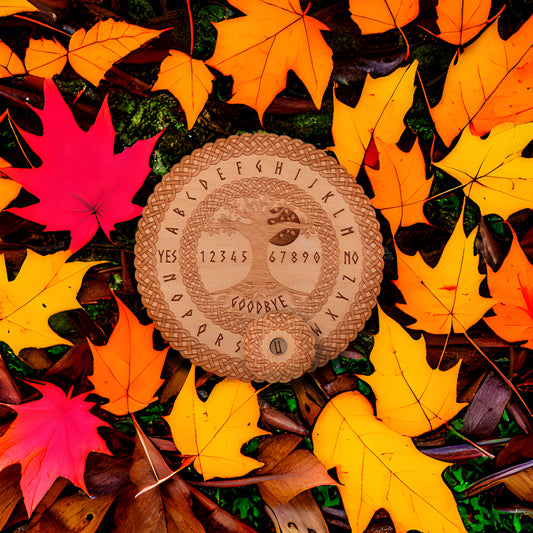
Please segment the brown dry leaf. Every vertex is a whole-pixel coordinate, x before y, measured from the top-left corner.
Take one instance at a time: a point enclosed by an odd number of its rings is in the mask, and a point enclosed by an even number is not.
[[[52,532],[85,533],[95,533],[100,525],[102,521],[114,500],[117,495],[110,495],[99,497],[90,497],[86,495],[76,494],[58,499],[45,513],[40,516],[38,520],[32,520],[25,531],[29,533],[47,533]]]
[[[460,363],[446,371],[434,370],[428,364],[426,358],[426,345],[423,337],[417,340],[413,339],[399,324],[381,310],[378,305],[379,321],[379,333],[374,336],[374,344],[371,354],[371,361],[375,369],[374,373],[368,376],[358,376],[370,385],[376,397],[376,412],[379,419],[400,434],[413,437],[434,430],[455,416],[465,405],[456,402],[457,379],[459,371]]]
[[[102,408],[118,416],[133,413],[144,408],[154,400],[154,394],[164,381],[160,376],[169,347],[161,351],[153,349],[153,324],[142,325],[131,311],[115,296],[119,311],[119,319],[106,345],[102,346],[96,346],[87,338],[88,343],[94,358],[94,373],[88,378],[95,387],[94,392],[110,400],[109,404],[103,404]]]
[[[310,452],[304,449],[293,449],[301,439],[287,434],[282,434],[270,439],[259,448],[258,460],[265,462],[265,466],[258,470],[257,475],[274,474],[284,474],[279,478],[258,483],[258,488],[265,503],[271,507],[286,504],[297,495],[306,490],[321,485],[336,485],[336,481],[329,476],[323,464]]]
[[[533,108],[531,104],[531,91],[533,87],[533,79],[530,74],[533,57],[533,44],[531,38],[533,30],[533,15],[522,26],[518,31],[505,41],[499,36],[497,20],[472,44],[454,58],[449,67],[441,101],[430,110],[437,130],[447,147],[468,124],[475,135],[481,136],[487,133],[500,123],[509,122],[520,124],[530,122],[533,118]]]
[[[394,29],[399,29],[415,19],[418,15],[419,11],[419,4],[418,0],[350,0],[350,7],[351,17],[361,30],[362,34],[380,33]]]
[[[198,116],[204,107],[212,90],[212,81],[216,78],[211,73],[203,61],[195,59],[178,50],[169,50],[170,56],[166,57],[161,64],[157,80],[153,86],[151,91],[162,90],[168,90],[177,98],[183,108],[186,115],[188,129],[192,128]]]
[[[365,170],[371,182],[374,196],[371,200],[373,207],[380,210],[390,224],[393,236],[400,226],[406,227],[418,223],[428,223],[423,211],[424,202],[429,196],[433,178],[426,180],[426,168],[423,154],[417,140],[409,152],[405,152],[399,149],[397,145],[384,144],[380,139],[374,139],[379,156],[379,168],[375,169],[365,165]]]
[[[491,7],[491,0],[439,0],[436,7],[438,17],[437,22],[440,32],[437,36],[447,42],[455,45],[462,46],[476,36],[489,23],[488,19]]]
[[[26,50],[25,59],[25,66],[28,73],[33,75],[51,79],[54,76],[61,73],[67,62],[67,50],[55,38],[52,40],[42,38],[40,39],[30,39],[29,45]]]
[[[512,438],[498,455],[496,460],[495,467],[498,470],[514,465],[522,463],[533,459],[533,434],[527,435],[519,435]],[[503,484],[521,499],[526,501],[533,502],[533,468],[529,468],[503,479]]]
[[[333,148],[340,163],[356,178],[373,137],[388,145],[397,144],[405,128],[403,120],[413,101],[414,89],[414,79],[418,64],[415,60],[411,65],[397,69],[389,75],[374,79],[368,74],[358,104],[353,108],[342,103],[334,95],[334,109],[332,129],[332,133],[335,144]]]
[[[327,533],[328,528],[320,509],[308,490],[298,495],[289,502],[285,504],[271,507],[266,506],[266,511],[273,522],[275,527],[276,533],[289,533],[304,532]]]
[[[353,391],[334,397],[326,406],[317,420],[313,434],[314,453],[328,469],[336,467],[340,484],[339,489],[352,530],[357,532],[364,531],[376,511],[382,507],[389,513],[398,533],[403,533],[413,528],[425,532],[431,523],[431,533],[466,533],[453,496],[441,477],[448,464],[427,457],[418,450],[408,437],[399,435],[374,416],[372,405],[360,393]]]
[[[479,287],[485,276],[478,271],[479,257],[474,254],[475,230],[466,238],[463,227],[463,215],[461,215],[451,236],[444,249],[437,265],[433,269],[426,263],[418,252],[413,256],[405,255],[397,248],[398,279],[394,282],[401,291],[406,303],[396,305],[402,310],[417,320],[410,328],[420,329],[433,334],[448,334],[452,330],[457,333],[464,332],[479,320],[497,302],[493,299],[480,296]]]
[[[0,499],[0,530],[2,530],[8,521],[17,504],[22,498],[22,493],[19,485],[20,477],[20,469],[17,465],[13,465],[0,471],[0,486],[2,489],[2,496]]]
[[[90,30],[80,29],[73,34],[69,43],[68,59],[72,67],[78,74],[97,86],[114,63],[121,59],[150,40],[158,36],[163,31],[144,28],[121,21],[108,20],[97,22]]]
[[[214,23],[218,33],[214,54],[206,63],[226,75],[231,75],[234,81],[233,90],[234,95],[229,102],[248,105],[256,110],[262,122],[264,113],[276,95],[285,88],[287,74],[290,69],[300,78],[308,90],[317,109],[321,107],[322,96],[328,85],[333,66],[331,50],[320,32],[329,29],[325,24],[307,15],[307,9],[303,12],[299,0],[228,0],[231,5],[243,12],[245,16]]]
[[[22,62],[18,56],[14,53],[8,45],[1,41],[0,42],[0,78],[6,77],[10,77],[18,75],[25,74],[26,71]]]

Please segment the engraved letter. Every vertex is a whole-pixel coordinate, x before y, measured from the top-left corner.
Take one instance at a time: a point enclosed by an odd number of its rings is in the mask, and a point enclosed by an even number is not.
[[[283,165],[283,162],[279,162],[279,161],[276,163],[275,174],[281,174],[282,169]]]
[[[320,335],[322,332],[322,331],[319,326],[318,326],[315,322],[314,327],[310,324],[309,325],[311,329],[316,336]]]
[[[174,273],[170,274],[163,275],[163,281],[166,282],[172,281],[176,280],[176,274]]]
[[[215,345],[220,347],[220,343],[223,339],[223,337],[222,333],[219,333],[215,342]]]
[[[206,181],[207,180],[199,179],[200,184],[204,187],[205,190],[208,190],[208,185]]]
[[[165,229],[170,232],[177,236],[179,229],[180,228],[171,227],[166,227]]]
[[[328,191],[324,197],[322,197],[323,202],[326,203],[328,199],[329,198],[334,196],[334,195],[331,190],[329,191]]]
[[[172,296],[171,301],[180,301],[182,299],[183,295],[184,294],[176,294]]]
[[[217,168],[217,172],[219,176],[221,181],[223,181],[227,179],[223,176],[222,171],[222,170],[219,166],[219,168]]]
[[[180,208],[174,208],[173,211],[177,214],[178,214],[183,217],[185,216],[185,212],[184,211],[179,209]]]
[[[207,328],[207,324],[205,323],[203,324],[201,324],[198,329],[197,336],[198,336],[205,332]]]
[[[241,167],[242,169],[241,161],[237,161],[236,164],[237,171],[240,176],[241,173]]]
[[[344,236],[348,235],[349,234],[354,233],[353,228],[351,225],[350,227],[344,228],[341,229],[341,235]]]

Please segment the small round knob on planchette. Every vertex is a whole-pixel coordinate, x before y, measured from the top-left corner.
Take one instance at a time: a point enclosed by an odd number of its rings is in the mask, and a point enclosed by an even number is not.
[[[271,312],[258,317],[249,325],[243,338],[243,354],[247,365],[254,375],[257,381],[286,382],[299,377],[311,367],[315,353],[315,338],[310,328],[303,319],[292,313],[283,311],[281,312]]]

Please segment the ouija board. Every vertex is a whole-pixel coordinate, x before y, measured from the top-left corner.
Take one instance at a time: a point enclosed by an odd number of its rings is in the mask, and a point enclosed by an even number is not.
[[[140,222],[135,251],[136,276],[143,301],[156,326],[175,349],[208,371],[246,381],[289,381],[326,363],[344,349],[363,327],[375,304],[382,276],[383,256],[379,227],[369,200],[350,174],[326,153],[302,141],[272,134],[246,134],[218,140],[195,151],[172,168],[152,194]]]

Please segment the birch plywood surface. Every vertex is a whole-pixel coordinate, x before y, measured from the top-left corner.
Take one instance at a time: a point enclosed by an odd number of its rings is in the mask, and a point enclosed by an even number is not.
[[[376,301],[382,274],[382,247],[378,224],[367,197],[346,170],[324,152],[299,140],[268,134],[232,136],[204,146],[178,163],[156,188],[145,209],[140,223],[135,252],[139,289],[150,316],[172,346],[195,363],[217,374],[249,381],[289,381],[337,356],[363,327]]]

